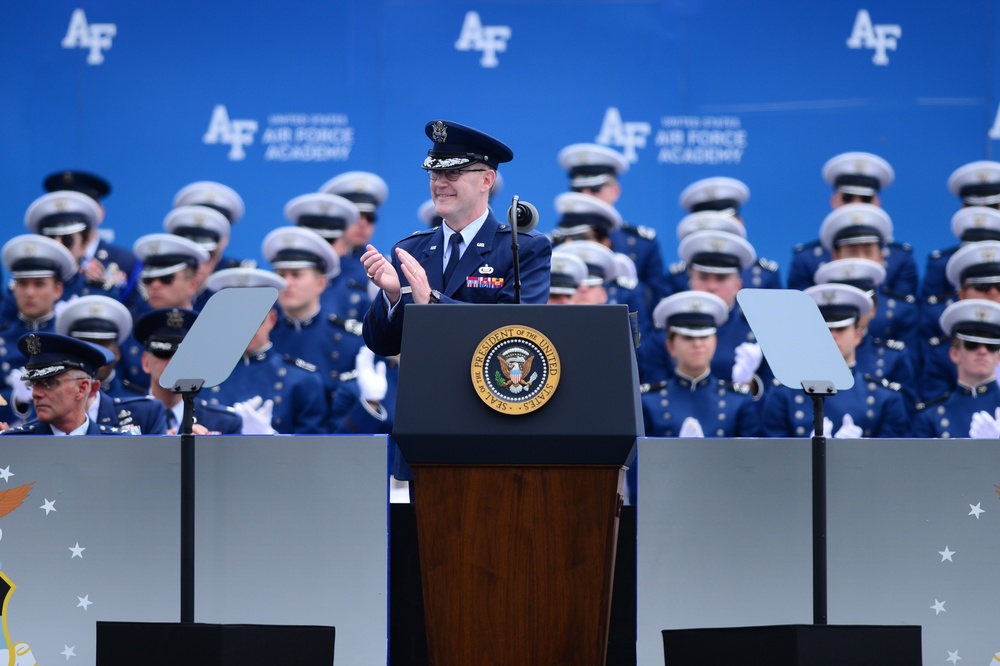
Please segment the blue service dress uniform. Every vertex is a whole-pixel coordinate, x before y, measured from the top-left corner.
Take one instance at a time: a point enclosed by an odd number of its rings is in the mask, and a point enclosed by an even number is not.
[[[32,420],[20,426],[13,427],[5,431],[0,432],[0,435],[53,435],[53,430],[49,424],[36,420]],[[88,428],[84,435],[129,435],[134,434],[131,432],[125,432],[116,427],[98,424],[93,421],[88,419]]]
[[[883,340],[898,340],[903,342],[909,350],[918,350],[921,319],[921,313],[918,301],[915,296],[908,294],[897,294],[880,287],[877,297],[876,313],[868,325],[868,334]]]
[[[102,393],[98,409],[97,424],[116,427],[120,429],[126,429],[130,426],[137,426],[141,432],[136,434],[149,435],[165,434],[167,429],[165,406],[158,400],[149,396],[138,396],[122,398],[116,398]]]
[[[256,396],[273,401],[271,425],[280,434],[320,434],[330,432],[328,420],[328,404],[322,380],[313,365],[288,355],[280,355],[272,347],[252,356],[244,355],[224,382],[203,392],[211,405],[231,406]]]
[[[238,413],[230,407],[210,404],[206,399],[196,399],[194,409],[195,423],[203,426],[214,434],[233,435],[242,434],[242,419]],[[178,433],[181,430],[178,424]]]
[[[77,273],[68,281],[63,284],[64,290],[60,301],[68,301],[75,296],[102,295],[122,302],[122,286],[110,281],[106,283],[88,282],[81,273]],[[11,321],[17,318],[18,311],[16,301],[13,294],[13,279],[7,285],[6,294],[2,301],[2,310],[0,316],[5,321]]]
[[[935,250],[930,253],[926,262],[920,294],[923,301],[936,296],[938,300],[943,300],[955,290],[947,278],[946,272],[947,262],[962,245],[956,245],[942,250]]]
[[[957,384],[957,370],[949,355],[949,351],[952,343],[951,338],[947,336],[938,328],[938,333],[922,338],[921,343],[919,382],[920,389],[919,396],[924,401],[931,400],[949,391]]]
[[[615,252],[621,253],[629,257],[635,265],[643,303],[643,307],[639,312],[651,312],[659,301],[672,293],[666,278],[662,256],[655,230],[644,226],[635,226],[623,222],[621,226],[610,233],[611,249]]]
[[[994,379],[974,388],[955,383],[952,390],[917,406],[918,411],[913,425],[913,436],[920,438],[968,438],[973,415],[977,412],[986,411],[992,418],[1000,404],[1000,387]]]
[[[356,321],[360,324],[371,303],[367,290],[369,282],[364,274],[363,265],[359,262],[355,262],[360,268],[361,276],[342,272],[330,281],[327,287],[323,292],[320,299],[322,309],[343,319]]]
[[[918,293],[918,269],[912,255],[912,248],[909,244],[894,242],[884,244],[883,255],[886,266],[886,279],[884,285],[887,290],[896,294],[914,295]],[[788,288],[802,290],[814,285],[814,274],[821,265],[830,262],[831,258],[818,239],[795,247],[788,278]]]
[[[640,336],[644,336],[653,329],[652,314],[652,308],[648,307],[644,298],[642,285],[635,279],[619,277],[606,286],[606,291],[609,304],[623,304],[627,306],[630,313],[637,313],[636,317]]]
[[[380,403],[383,410],[377,417],[368,405],[362,402],[355,372],[348,373],[339,387],[335,396],[332,410],[333,432],[337,434],[391,434],[393,426],[399,373],[399,364],[394,360],[375,356],[375,363],[382,362],[386,364],[387,393]],[[389,472],[398,480],[413,480],[412,471],[395,442],[390,441],[390,451],[388,465]]]
[[[765,289],[779,289],[783,287],[777,262],[762,257],[757,259],[755,263],[740,273],[744,288]],[[668,277],[673,294],[690,289],[690,284],[687,265],[683,260],[670,264]]]
[[[840,391],[824,400],[824,415],[833,423],[833,434],[842,426],[844,414],[850,414],[855,424],[862,429],[862,438],[901,438],[910,436],[909,412],[900,393],[892,389],[889,382],[860,374],[856,366],[852,369],[855,383],[851,389]],[[762,435],[766,437],[809,437],[813,431],[813,401],[803,390],[776,385],[770,392],[763,412]]]
[[[441,227],[418,231],[398,243],[389,256],[404,288],[408,286],[400,268],[395,248],[405,249],[424,267],[430,287],[441,293],[440,303],[514,303],[513,264],[509,224],[502,223],[490,212],[481,228],[464,252],[448,284],[443,284],[444,235]],[[521,288],[521,302],[525,304],[546,304],[549,295],[551,246],[548,238],[536,230],[518,235]],[[377,355],[390,356],[399,353],[405,316],[405,305],[412,302],[412,295],[403,294],[390,321],[386,298],[380,293],[373,301],[364,321],[364,341]]]
[[[675,375],[667,380],[643,387],[641,396],[646,435],[653,437],[677,437],[683,421],[689,416],[698,420],[706,437],[753,437],[759,434],[759,418],[748,388],[744,385],[735,385],[731,382],[720,379],[710,373],[697,380]]]
[[[904,397],[907,408],[912,413],[919,398],[916,392],[917,382],[911,356],[905,344],[896,340],[885,340],[874,338],[870,335],[865,335],[856,349],[856,366],[862,376],[868,375],[880,381],[884,379],[893,384],[893,388],[900,391]]]

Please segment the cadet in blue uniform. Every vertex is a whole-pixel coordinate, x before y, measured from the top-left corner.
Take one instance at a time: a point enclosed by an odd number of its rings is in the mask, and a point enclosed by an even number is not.
[[[698,213],[710,211],[730,216],[745,228],[740,235],[747,238],[744,220],[741,216],[741,208],[750,197],[750,190],[743,182],[733,178],[723,177],[710,177],[692,183],[683,190],[679,198],[679,205],[690,213]],[[749,288],[782,288],[778,263],[762,257],[756,257],[754,263],[742,270],[743,285]],[[689,288],[685,281],[686,267],[681,263],[672,265],[669,271],[673,289],[683,290]],[[678,232],[678,241],[682,240],[680,226]]]
[[[440,227],[417,232],[396,244],[388,259],[370,244],[362,257],[366,273],[381,291],[375,298],[364,320],[364,340],[377,355],[392,356],[400,351],[406,304],[449,303],[515,303],[510,227],[493,216],[488,206],[488,195],[495,181],[498,166],[513,159],[513,152],[498,140],[474,129],[449,121],[428,122],[424,131],[434,143],[422,165],[430,177],[430,189],[438,213],[446,220]],[[544,304],[548,299],[551,245],[543,234],[533,231],[518,234],[520,274],[520,302],[527,304]]]
[[[946,277],[954,287],[957,301],[973,298],[1000,302],[1000,241],[982,241],[964,245],[953,254],[946,267]],[[941,317],[933,326],[925,314],[924,326],[922,330],[921,377],[921,397],[927,400],[935,398],[951,388],[956,380],[955,367],[950,358],[951,341],[943,330]]]
[[[30,332],[50,332],[55,330],[55,305],[64,294],[64,280],[74,278],[77,264],[70,252],[61,244],[49,238],[35,234],[24,234],[9,240],[2,248],[2,262],[14,283],[12,295],[16,316],[0,327],[0,389],[9,404],[0,408],[0,420],[9,424],[20,423],[27,417],[30,397],[20,379],[22,367],[26,359],[16,344],[17,339]]]
[[[549,305],[573,304],[576,302],[575,298],[581,285],[588,275],[587,265],[575,254],[565,252],[564,248],[558,247],[553,250],[551,257]]]
[[[861,152],[841,153],[827,161],[822,170],[824,180],[833,187],[830,203],[833,210],[848,204],[861,203],[881,207],[880,192],[894,181],[894,171],[887,161],[873,154]],[[882,259],[886,265],[887,275],[884,287],[887,293],[895,294],[897,299],[917,295],[918,272],[910,244],[897,242],[889,236],[881,247]],[[830,259],[830,248],[824,246],[820,239],[795,246],[793,259],[788,278],[788,287],[801,290],[811,285],[816,269]]]
[[[926,264],[921,291],[922,300],[931,308],[948,299],[953,294],[945,274],[947,263],[953,253],[964,243],[986,240],[1000,240],[1000,180],[1000,163],[991,161],[977,161],[960,166],[949,176],[948,189],[961,200],[962,207],[952,218],[951,229],[960,244],[941,250],[935,250],[930,253]],[[942,305],[931,316],[935,322],[946,305]]]
[[[361,337],[360,325],[346,326],[342,318],[324,309],[321,299],[329,281],[339,273],[339,259],[328,242],[306,227],[282,227],[269,233],[262,244],[262,252],[275,271],[288,284],[278,297],[281,315],[270,335],[276,353],[302,359],[315,367],[324,384],[327,404],[331,404],[342,373],[352,370],[357,352],[364,343]]]
[[[949,305],[940,318],[943,330],[950,338],[949,359],[956,369],[957,381],[945,393],[919,405],[913,435],[922,438],[979,438],[996,440],[1000,435],[1000,391],[996,379],[996,368],[1000,358],[1000,304],[992,301],[972,298]]]
[[[569,173],[570,191],[594,196],[613,207],[617,205],[622,193],[620,176],[628,170],[629,162],[625,156],[609,147],[598,144],[581,143],[568,146],[562,149],[558,156],[559,164]],[[645,319],[650,320],[650,315],[657,302],[670,293],[666,280],[661,250],[653,227],[632,225],[622,220],[609,232],[610,248],[625,255],[635,264],[641,289]]]
[[[840,391],[826,399],[824,405],[824,435],[839,438],[897,438],[910,436],[909,414],[901,394],[891,388],[889,382],[862,374],[856,363],[856,349],[862,338],[861,320],[872,310],[872,300],[866,293],[850,285],[832,283],[810,287],[805,290],[816,302],[845,361],[855,375],[853,388]],[[804,391],[777,385],[771,392],[764,407],[762,431],[766,437],[807,437],[813,432],[813,411],[811,399],[807,398]]]
[[[361,320],[371,303],[368,294],[368,281],[358,258],[353,256],[353,246],[347,243],[346,231],[361,221],[361,212],[353,202],[338,195],[326,193],[310,193],[293,199],[285,205],[285,217],[296,225],[312,230],[328,241],[338,257],[340,269],[338,273],[330,279],[321,297],[322,308],[344,325],[341,327],[350,332],[360,332]]]
[[[143,369],[151,378],[150,394],[166,407],[167,434],[176,434],[183,422],[184,407],[182,395],[160,386],[160,377],[198,316],[193,310],[174,308],[152,310],[137,320],[134,331],[134,338],[145,347],[142,357]],[[243,419],[234,409],[210,405],[206,400],[196,398],[194,410],[195,421],[192,432],[196,434],[241,434],[243,430]]]
[[[328,421],[328,406],[322,380],[313,365],[295,357],[280,354],[274,350],[270,335],[279,317],[277,310],[272,308],[226,381],[206,391],[210,404],[232,406],[243,415],[252,409],[251,421],[259,426],[255,435],[275,432],[285,434],[316,434],[330,432]],[[281,292],[288,285],[279,275],[259,269],[233,268],[216,272],[207,279],[208,290],[213,293],[225,288],[258,287],[272,287]],[[266,403],[270,403],[271,415],[265,422],[263,416],[267,409]],[[261,404],[255,408],[245,403],[256,398]],[[245,426],[243,434],[250,434]]]
[[[196,291],[193,300],[193,309],[200,312],[207,303],[210,294],[206,286],[207,278],[216,271],[226,269],[222,262],[223,253],[229,242],[231,235],[231,225],[225,216],[216,209],[200,205],[187,205],[174,208],[164,218],[163,227],[165,232],[190,240],[205,250],[208,258],[198,266]]]
[[[77,339],[52,333],[28,333],[18,340],[18,348],[27,359],[24,374],[21,379],[30,385],[37,419],[20,426],[6,430],[4,434],[94,435],[121,434],[119,428],[98,424],[87,415],[88,398],[96,388],[94,378],[98,369],[112,360],[110,353],[105,349]]]
[[[352,171],[337,175],[329,180],[320,187],[319,192],[339,196],[351,202],[357,207],[359,215],[356,221],[346,227],[340,241],[335,248],[341,260],[341,271],[348,280],[364,285],[367,279],[360,259],[373,237],[378,216],[378,209],[388,198],[388,187],[384,180],[376,174],[363,171]]]

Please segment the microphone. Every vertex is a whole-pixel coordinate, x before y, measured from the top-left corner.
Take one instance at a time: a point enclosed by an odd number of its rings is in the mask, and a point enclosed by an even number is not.
[[[530,203],[520,201],[518,196],[514,195],[506,217],[511,227],[514,288],[514,304],[520,304],[520,293],[521,287],[519,265],[518,242],[518,234],[530,232],[537,227],[539,219],[537,209]]]

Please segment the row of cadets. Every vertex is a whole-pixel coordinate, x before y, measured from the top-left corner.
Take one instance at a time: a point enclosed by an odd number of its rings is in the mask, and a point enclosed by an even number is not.
[[[338,320],[339,315],[330,312],[323,306],[322,296],[330,280],[340,273],[340,260],[328,241],[306,227],[282,227],[269,232],[262,244],[262,253],[273,269],[288,284],[277,297],[281,312],[270,337],[277,353],[302,359],[316,368],[324,384],[327,404],[331,404],[342,374],[352,370],[358,350],[364,345],[363,339],[355,333],[348,332]]]
[[[700,229],[698,225],[705,220],[702,216],[711,214],[730,218],[739,225],[739,229],[726,229],[747,239],[747,233],[741,211],[743,205],[749,200],[750,190],[742,181],[728,177],[711,177],[696,181],[685,188],[679,196],[679,206],[689,213],[677,226],[678,242],[687,234]],[[782,288],[778,263],[762,257],[756,257],[752,265],[742,270],[743,285],[749,288]],[[670,265],[668,279],[673,293],[689,289],[687,264],[682,260]]]
[[[955,367],[956,378],[946,391],[932,400],[919,404],[912,435],[923,438],[982,438],[996,440],[1000,435],[1000,389],[997,384],[996,367],[1000,360],[1000,304],[989,300],[973,298],[957,302],[947,307],[940,317],[941,328],[951,340],[948,349],[949,360]]]
[[[832,158],[822,167],[822,177],[833,189],[830,201],[831,209],[835,210],[846,205],[862,203],[881,208],[881,191],[894,181],[894,171],[887,161],[876,155],[863,152],[846,152]],[[918,272],[911,245],[887,237],[881,251],[887,270],[887,276],[883,288],[886,293],[893,294],[895,298],[904,298],[917,295]],[[831,260],[830,248],[823,245],[822,240],[814,240],[795,247],[787,282],[789,288],[802,290],[812,285],[816,269],[822,264]]]
[[[270,338],[280,316],[276,307],[271,308],[229,376],[220,384],[203,392],[209,404],[235,408],[244,420],[242,434],[318,434],[330,432],[328,417],[328,404],[322,380],[313,365],[290,355],[278,353]],[[231,268],[215,272],[207,279],[207,289],[213,294],[229,288],[272,287],[280,293],[288,286],[283,278],[269,271],[255,268]]]
[[[588,269],[586,263],[576,255],[564,251],[563,247],[555,247],[551,255],[550,284],[549,298],[547,304],[554,305],[576,304],[576,296],[588,275]]]
[[[616,280],[618,269],[615,253],[606,246],[594,241],[581,240],[566,242],[556,246],[552,254],[571,255],[583,262],[585,270],[584,278],[577,286],[573,303],[580,305],[601,305],[609,303],[608,287]],[[550,268],[550,286],[552,281]]]
[[[807,288],[804,292],[814,299],[845,361],[853,373],[854,383],[852,388],[838,392],[824,401],[824,436],[839,438],[895,438],[908,437],[910,432],[910,416],[902,395],[887,381],[863,373],[856,363],[856,350],[863,338],[863,318],[872,311],[872,299],[863,291],[849,284],[830,283]],[[761,435],[767,437],[798,437],[811,436],[813,429],[813,411],[811,402],[800,389],[776,385],[769,393],[763,412]]]

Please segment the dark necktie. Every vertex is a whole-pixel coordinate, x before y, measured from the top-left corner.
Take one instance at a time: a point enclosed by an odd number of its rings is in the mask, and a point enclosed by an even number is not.
[[[175,416],[172,410],[168,409],[166,412],[166,422],[168,430],[172,429],[176,429],[178,424]]]
[[[455,271],[460,257],[460,247],[464,237],[459,233],[454,233],[450,239],[450,243],[451,247],[449,259],[443,275],[443,286],[446,287]]]

